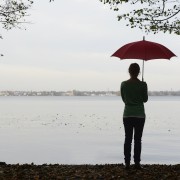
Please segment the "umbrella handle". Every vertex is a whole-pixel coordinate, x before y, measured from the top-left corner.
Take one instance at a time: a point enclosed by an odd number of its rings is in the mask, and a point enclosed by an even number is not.
[[[144,61],[143,59],[142,71],[142,83],[144,80],[144,76],[143,78],[144,72]]]

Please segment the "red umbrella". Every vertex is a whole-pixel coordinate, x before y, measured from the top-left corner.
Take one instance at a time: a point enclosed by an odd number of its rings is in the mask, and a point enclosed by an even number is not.
[[[150,41],[146,41],[144,37],[143,36],[143,40],[130,43],[127,44],[123,46],[115,52],[112,56],[118,57],[119,58],[123,60],[124,59],[138,59],[143,60],[142,76],[142,80],[143,82],[144,65],[144,61],[159,59],[165,59],[169,60],[171,57],[176,56],[176,55],[163,45],[153,42]]]

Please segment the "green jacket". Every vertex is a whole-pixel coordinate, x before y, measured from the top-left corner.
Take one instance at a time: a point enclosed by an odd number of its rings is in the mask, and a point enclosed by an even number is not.
[[[144,118],[145,117],[144,102],[147,102],[148,98],[148,93],[147,86],[146,82],[138,81],[134,81],[126,80],[128,81],[123,81],[121,84],[121,95],[122,99],[125,104],[124,113],[123,112],[123,117],[140,117]]]

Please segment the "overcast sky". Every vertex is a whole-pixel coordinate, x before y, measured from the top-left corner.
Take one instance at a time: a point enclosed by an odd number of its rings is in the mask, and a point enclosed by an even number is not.
[[[142,40],[144,34],[147,40],[163,44],[180,57],[180,36],[160,33],[156,35],[152,34],[147,35],[138,29],[132,29],[125,26],[125,24],[117,21],[117,13],[113,12],[108,6],[105,6],[97,0],[74,0],[70,1],[64,0],[49,3],[49,0],[37,0],[30,11],[31,16],[27,18],[33,23],[24,25],[26,30],[15,29],[8,31],[1,29],[1,34],[4,40],[0,40],[0,50],[5,56],[0,58],[0,90],[54,90],[58,91],[71,90],[118,90],[121,82],[129,78],[128,71],[129,63],[136,62],[142,67],[142,61],[128,60],[120,60],[114,57],[110,57],[113,53],[123,45],[130,42]],[[166,60],[151,61],[145,62],[145,72],[144,79],[148,84],[149,90],[180,90],[180,58],[172,58],[170,61]]]

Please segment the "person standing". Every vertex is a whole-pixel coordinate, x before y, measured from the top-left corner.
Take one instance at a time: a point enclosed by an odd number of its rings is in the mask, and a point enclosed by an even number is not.
[[[148,101],[148,90],[146,82],[143,82],[138,79],[138,76],[140,72],[140,68],[138,64],[137,63],[134,63],[130,64],[129,69],[130,79],[127,80],[122,82],[120,90],[122,99],[125,105],[123,116],[123,121],[125,133],[124,150],[125,169],[129,169],[130,167],[131,155],[131,147],[133,135],[133,131],[134,133],[134,160],[135,166],[133,166],[137,169],[141,169],[142,168],[140,163],[141,159],[141,140],[143,132],[146,115],[145,114],[144,103]]]

